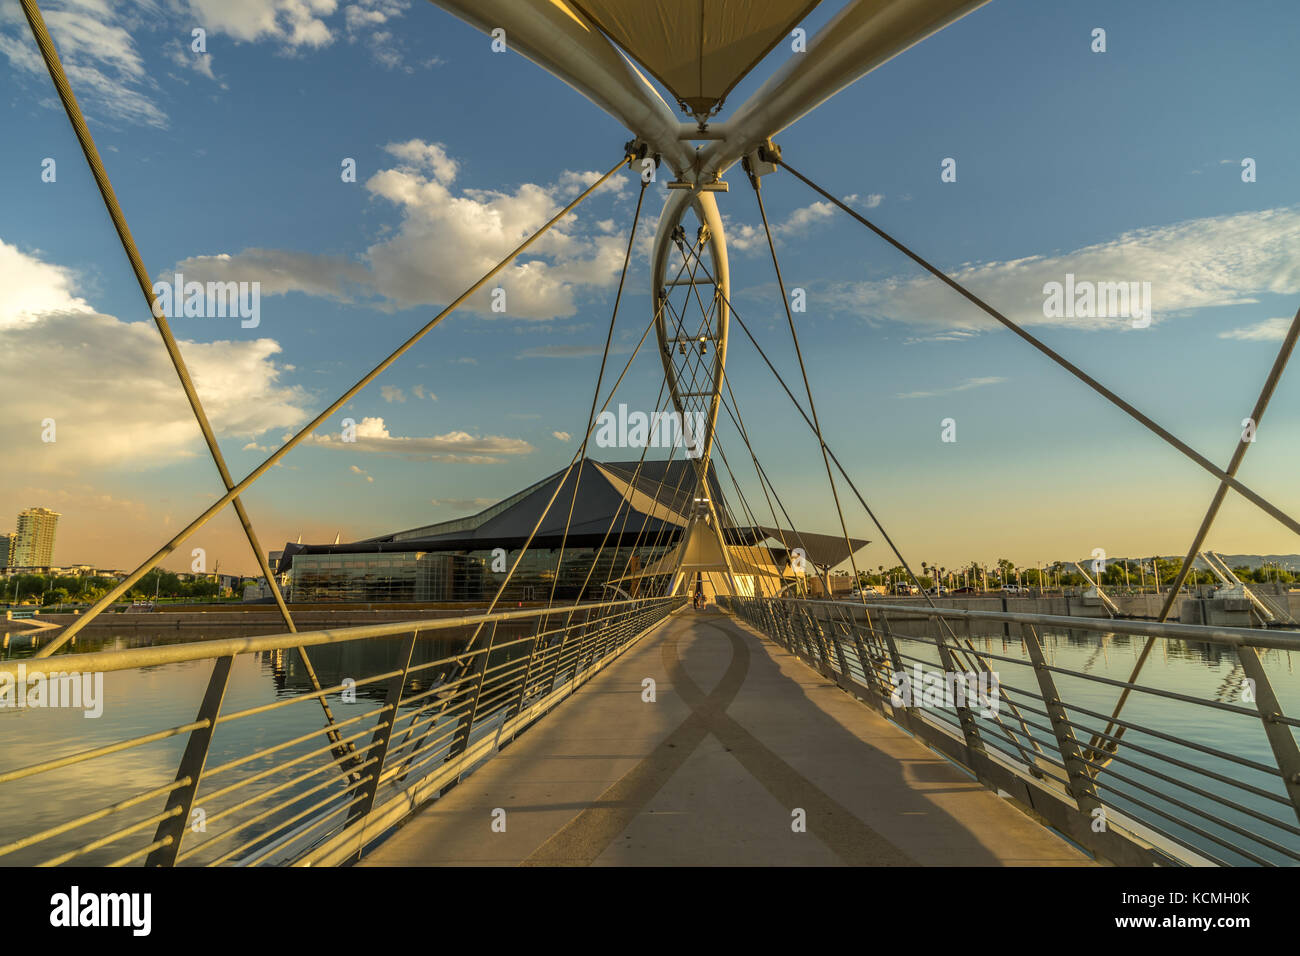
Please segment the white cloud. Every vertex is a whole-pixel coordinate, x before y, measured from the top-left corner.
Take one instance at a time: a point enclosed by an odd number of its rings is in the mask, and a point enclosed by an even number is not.
[[[804,236],[816,225],[831,219],[837,212],[836,207],[828,201],[817,201],[807,206],[796,208],[784,221],[770,222],[773,239],[780,246],[780,240]],[[730,248],[746,252],[766,248],[767,240],[761,221],[756,225],[727,221],[726,226],[727,243]]]
[[[211,54],[207,52],[197,53],[192,50],[191,46],[178,39],[172,39],[163,49],[166,56],[172,63],[185,69],[191,70],[215,82],[217,79],[213,71]]]
[[[325,20],[339,9],[337,0],[189,0],[189,8],[199,25],[210,31],[222,33],[241,41],[274,40],[290,48],[306,47],[319,48],[329,45],[335,39]]]
[[[0,444],[22,457],[24,468],[36,472],[77,472],[88,466],[150,467],[203,453],[201,435],[153,322],[125,322],[97,312],[70,291],[71,271],[23,253],[0,240],[0,405],[6,412],[0,423]],[[261,339],[198,343],[182,341],[180,347],[217,436],[254,439],[270,429],[290,428],[307,419],[308,396],[302,388],[278,382],[286,367],[275,360],[281,346],[272,339]],[[54,418],[56,442],[41,442],[41,422]]]
[[[79,103],[90,117],[158,128],[168,127],[168,115],[156,101],[161,87],[150,73],[155,50],[142,55],[135,44],[146,18],[149,27],[171,38],[159,48],[166,59],[215,81],[211,53],[193,53],[190,48],[191,30],[197,26],[207,31],[209,42],[221,35],[239,42],[269,42],[290,53],[329,47],[345,27],[349,41],[365,41],[380,64],[390,69],[402,64],[398,41],[385,25],[407,12],[410,0],[359,0],[345,7],[339,19],[340,0],[138,0],[133,4],[93,0],[45,0],[43,14]],[[0,4],[0,51],[13,69],[34,78],[32,88],[46,93],[46,70],[17,2]],[[58,109],[58,100],[48,96],[43,102]],[[433,56],[420,65],[430,68],[439,59]]]
[[[552,436],[562,442],[568,442],[572,440],[572,434],[566,431],[557,431],[552,431]]]
[[[373,483],[374,479],[372,475],[371,477],[367,472],[356,465],[349,466],[349,470],[356,475],[364,477],[368,483]]]
[[[426,392],[423,385],[418,384],[411,387],[411,390],[418,400],[427,398],[433,401],[438,401],[437,395],[431,391]]]
[[[45,313],[90,313],[94,311],[86,301],[72,292],[75,276],[72,270],[40,260],[38,253],[25,254],[15,245],[9,245],[0,238],[0,329],[38,324]]]
[[[933,390],[898,393],[897,397],[903,399],[936,397],[938,396],[1001,383],[1008,381],[1003,377],[989,376],[983,377],[968,378],[957,384],[949,387]]]
[[[263,295],[297,291],[348,302],[365,301],[387,310],[449,303],[552,217],[572,195],[598,175],[585,172],[564,172],[551,187],[524,183],[511,192],[453,188],[461,167],[441,144],[412,139],[384,147],[397,161],[393,167],[374,173],[364,185],[373,196],[397,206],[402,220],[394,232],[366,249],[367,265],[331,257],[253,248],[240,254],[191,257],[175,267],[200,281],[261,280]],[[579,218],[571,216],[560,222],[465,305],[472,312],[515,319],[547,319],[574,315],[580,292],[613,286],[623,266],[626,239],[587,228]],[[492,292],[498,286],[506,291],[506,313],[491,312]]]
[[[1289,317],[1280,317],[1267,319],[1252,325],[1223,331],[1217,334],[1220,339],[1233,339],[1251,341],[1280,341],[1284,339],[1292,323],[1293,319]]]
[[[1086,329],[1131,328],[1129,318],[1048,318],[1043,315],[1044,283],[1061,281],[1071,272],[1077,282],[1150,282],[1154,323],[1193,308],[1254,303],[1259,295],[1300,293],[1300,261],[1294,254],[1300,243],[1300,209],[1297,205],[1137,229],[1066,254],[964,265],[947,273],[1018,324],[1067,326]],[[993,320],[932,276],[902,275],[881,280],[840,284],[819,295],[819,301],[870,320],[894,320],[976,332],[997,326]]]
[[[236,255],[224,254],[190,257],[179,262],[171,271],[182,273],[187,281],[258,281],[262,295],[274,295],[295,292],[350,303],[371,292],[369,272],[362,265],[337,257],[255,248],[250,248]],[[154,278],[171,281],[170,272]]]
[[[377,63],[389,70],[401,67],[405,73],[413,73],[415,68],[404,65],[402,52],[392,30],[379,28],[404,15],[410,6],[409,0],[359,0],[344,9],[346,27],[350,44],[363,39]]]
[[[883,194],[873,193],[863,197],[856,193],[842,197],[842,201],[846,204],[852,206],[858,206],[867,209],[873,209],[878,207],[882,203],[885,198]]]
[[[405,403],[406,399],[404,392],[400,387],[388,386],[381,386],[380,390],[383,400],[387,403]]]
[[[164,129],[169,124],[165,113],[152,99],[158,88],[145,69],[145,61],[124,25],[123,11],[93,0],[54,0],[43,4],[43,16],[78,101],[87,115]],[[0,50],[14,70],[34,76],[42,94],[47,93],[48,73],[17,3],[0,6]]]
[[[356,425],[355,442],[343,442],[339,434],[317,433],[305,439],[305,443],[320,447],[380,454],[398,455],[414,460],[429,460],[459,463],[497,463],[503,460],[498,455],[521,455],[531,453],[534,449],[527,441],[499,436],[475,437],[464,431],[454,431],[431,437],[409,437],[395,436],[390,433],[383,418],[367,417]]]

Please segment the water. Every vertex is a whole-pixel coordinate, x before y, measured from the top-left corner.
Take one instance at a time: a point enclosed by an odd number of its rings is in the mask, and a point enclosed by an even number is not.
[[[78,709],[0,709],[0,772],[193,721],[213,667],[209,660],[104,674],[104,716],[87,720]],[[179,735],[121,753],[0,786],[0,845],[173,781],[188,735]],[[1178,790],[1141,769],[1116,761],[1111,768],[1138,782],[1214,815],[1212,822],[1119,781],[1101,795],[1109,805],[1173,834],[1229,863],[1251,863],[1249,858],[1218,845],[1183,825],[1189,822],[1272,863],[1295,865],[1284,853],[1257,846],[1222,826],[1226,820],[1300,854],[1300,836],[1216,805],[1209,798]],[[240,780],[249,780],[286,761],[326,746],[320,703],[306,700],[261,715],[218,725],[207,764],[208,770],[261,748],[308,734],[311,739],[205,780],[200,796]],[[1135,692],[1124,709],[1125,720],[1271,766],[1276,764],[1259,719]],[[1214,645],[1162,640],[1150,656],[1139,682],[1195,698],[1240,703],[1242,671],[1232,650]],[[226,714],[299,695],[311,688],[295,651],[237,656],[221,713]],[[1126,636],[1076,631],[1044,633],[1047,659],[1052,665],[1098,677],[1127,680],[1144,641]],[[260,792],[272,803],[298,795],[293,814],[332,797],[342,807],[336,770],[294,783],[296,777],[324,767],[329,753],[270,774],[207,808],[209,815]],[[348,675],[373,675],[400,668],[401,639],[317,647],[309,652],[323,686],[332,686]],[[998,631],[971,638],[977,650],[1011,659],[989,661],[1014,702],[1040,707],[1036,680],[1019,637],[1005,637]],[[162,795],[124,812],[0,858],[0,866],[41,862],[163,809]],[[1278,778],[1132,730],[1123,740],[1282,796],[1286,794]],[[1120,755],[1295,827],[1298,821],[1290,807],[1155,760],[1121,745]],[[1300,716],[1300,681],[1291,652],[1265,651],[1261,658],[1285,713]],[[1078,677],[1054,675],[1064,703],[1109,715],[1120,689]],[[101,638],[80,634],[71,657],[91,651],[178,642],[172,633]],[[101,866],[151,842],[154,824],[125,839],[75,858],[72,862]],[[336,720],[345,721],[380,707],[386,684],[358,686],[355,704],[329,698]],[[420,638],[414,656],[416,662],[441,659],[460,646],[467,635],[444,631],[436,638]],[[272,828],[270,819],[253,825],[186,862],[212,860]],[[0,655],[10,660],[33,655],[32,631],[12,635]],[[904,638],[899,652],[938,667],[934,645]],[[369,742],[373,716],[344,728],[362,746]],[[254,818],[264,804],[231,813],[214,831]],[[407,686],[406,696],[431,686],[437,675],[427,670]],[[1050,756],[1055,754],[1055,740],[1042,730],[1030,730]],[[1174,815],[1176,823],[1133,804],[1133,796]],[[980,719],[989,741],[1009,746],[989,720]],[[1071,717],[1091,730],[1103,722],[1072,711]],[[517,654],[524,643],[493,657],[493,666]],[[201,844],[206,836],[186,833],[185,850]],[[246,862],[262,850],[256,846],[232,859]],[[1009,726],[1018,726],[1005,705],[999,716]],[[1026,719],[1046,726],[1047,719],[1025,710]],[[913,635],[928,635],[927,624],[914,623]],[[511,640],[503,624],[498,643]],[[62,667],[76,667],[73,659],[61,658]]]
[[[1155,776],[1150,770],[1234,802],[1294,830],[1300,827],[1292,807],[1233,785],[1238,782],[1286,799],[1286,790],[1280,778],[1160,737],[1160,733],[1274,768],[1277,763],[1254,704],[1244,701],[1244,674],[1233,650],[1220,645],[1161,640],[1152,651],[1137,681],[1142,686],[1192,697],[1195,702],[1174,700],[1136,691],[1129,695],[1120,719],[1156,732],[1126,731],[1116,759],[1098,779],[1100,796],[1107,805],[1183,840],[1197,850],[1234,865],[1264,862],[1296,866],[1295,858],[1232,831],[1227,822],[1300,855],[1300,836]],[[1128,635],[1077,631],[1041,633],[1048,665],[1098,678],[1127,682],[1146,640]],[[1044,753],[1061,762],[1047,716],[1027,709],[1045,710],[1027,652],[1018,636],[1004,636],[998,624],[995,631],[970,637],[976,651],[1007,658],[987,661],[1013,703],[1026,706],[1022,713]],[[1105,728],[1106,720],[1071,708],[1082,708],[1109,717],[1122,689],[1093,679],[1052,672],[1056,687],[1081,742]],[[1285,715],[1300,717],[1300,680],[1292,651],[1270,650],[1257,652]],[[939,670],[937,649],[929,642],[902,639],[898,648],[909,671],[919,658],[931,669]],[[1019,753],[990,719],[980,718],[981,735],[1012,757]],[[1226,782],[1165,762],[1138,747],[1226,777]],[[1250,717],[1203,705],[1207,701],[1218,701],[1251,710]],[[901,623],[895,629],[929,637],[933,630],[922,623]],[[1005,701],[998,715],[1004,725],[1024,733]],[[944,714],[955,724],[955,711]]]
[[[212,860],[323,799],[342,807],[342,775],[326,766],[331,754],[305,756],[328,746],[320,702],[308,699],[262,714],[217,725],[198,802],[209,817],[260,792],[268,802],[234,812],[220,824],[220,830],[251,819],[271,804],[298,796],[290,810],[254,824],[195,859]],[[88,720],[80,709],[0,709],[0,773],[193,722],[213,671],[211,660],[169,664],[103,674],[103,717]],[[93,760],[0,785],[0,845],[173,781],[188,738],[186,733]],[[337,692],[328,697],[336,721],[344,722],[382,707],[389,681],[363,684],[364,677],[401,670],[403,638],[321,646],[309,652],[322,687],[336,686],[348,675],[358,682],[354,704],[343,701]],[[298,654],[293,650],[236,656],[221,713],[225,715],[298,696],[313,689]],[[161,812],[167,798],[162,794],[133,808],[0,858],[0,865],[25,865],[45,861],[128,824]],[[173,634],[102,638],[79,635],[73,654],[56,656],[60,669],[74,669],[77,654],[179,642]],[[70,862],[103,866],[151,842],[155,823],[122,840],[78,857]],[[462,647],[469,632],[446,631],[417,640],[412,665],[442,659]],[[211,769],[262,748],[308,735],[309,739],[214,776]],[[2,654],[5,659],[30,658],[36,651],[29,634],[13,635]],[[404,696],[422,692],[446,676],[446,668],[433,668],[408,681]],[[341,729],[360,748],[369,743],[376,716],[367,717]],[[241,790],[203,808],[206,795],[239,781],[253,781]],[[307,757],[294,767],[255,778],[296,757]],[[493,654],[492,666],[515,655],[516,648]],[[257,846],[232,858],[237,862],[252,859],[261,849]],[[185,851],[204,840],[186,833]],[[497,638],[500,644],[512,636],[504,623]],[[475,740],[492,726],[476,724]],[[295,779],[318,769],[325,771],[304,781]],[[435,735],[443,733],[444,721],[433,724]],[[224,628],[219,637],[233,636]]]

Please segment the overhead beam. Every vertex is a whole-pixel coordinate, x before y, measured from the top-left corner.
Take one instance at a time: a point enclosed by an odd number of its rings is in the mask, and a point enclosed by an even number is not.
[[[724,137],[701,151],[701,180],[723,172],[739,159],[875,68],[980,6],[988,0],[858,0],[845,8],[820,30],[803,54],[792,57],[725,122],[711,125],[712,133]]]
[[[682,123],[646,78],[636,70],[594,25],[562,0],[540,3],[535,0],[430,0],[489,36],[495,28],[505,29],[507,49],[519,53],[568,84],[646,142],[679,176],[693,164],[694,150],[680,139]],[[575,126],[586,121],[583,116],[574,116]]]

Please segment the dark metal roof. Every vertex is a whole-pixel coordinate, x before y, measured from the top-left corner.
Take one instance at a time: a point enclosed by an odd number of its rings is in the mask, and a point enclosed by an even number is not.
[[[286,544],[279,570],[290,569],[295,554],[352,554],[424,551],[464,551],[522,547],[537,526],[532,548],[583,547],[596,547],[607,540],[610,545],[657,542],[674,544],[694,505],[695,460],[604,462],[585,459],[566,476],[563,469],[474,515],[348,543],[316,545]],[[837,564],[849,556],[843,537],[800,532],[796,535],[785,532],[790,548],[802,546],[813,565]],[[785,558],[777,529],[758,526],[723,529],[729,544],[750,545],[770,539],[774,557],[782,564]],[[707,477],[714,502],[723,500],[711,462]],[[869,542],[853,538],[855,551]]]

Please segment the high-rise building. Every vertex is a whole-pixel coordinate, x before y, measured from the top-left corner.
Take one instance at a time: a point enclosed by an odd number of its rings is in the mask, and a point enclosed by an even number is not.
[[[10,552],[9,567],[49,567],[52,563],[56,525],[60,514],[41,507],[33,507],[20,512],[17,519],[17,529]]]
[[[12,550],[16,540],[16,535],[13,533],[0,533],[0,568],[9,568],[12,564]]]

